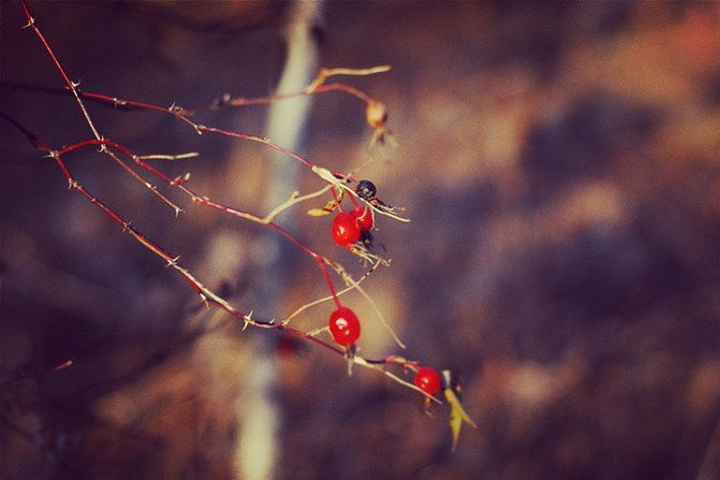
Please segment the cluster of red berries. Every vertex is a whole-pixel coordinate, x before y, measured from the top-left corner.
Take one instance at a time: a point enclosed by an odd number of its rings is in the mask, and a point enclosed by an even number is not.
[[[347,247],[360,240],[362,232],[369,231],[373,225],[373,213],[369,207],[360,206],[356,208],[349,213],[345,212],[341,212],[337,214],[333,221],[332,234],[333,239],[339,246]]]
[[[361,239],[364,234],[372,229],[374,225],[374,219],[372,209],[367,206],[360,206],[356,204],[356,208],[349,212],[341,212],[337,214],[333,221],[332,234],[333,239],[338,245],[348,248],[354,243]],[[369,201],[375,197],[376,192],[376,188],[374,184],[367,180],[360,180],[356,188],[356,193],[362,198]]]
[[[340,246],[348,248],[363,237],[363,235],[368,235],[374,224],[373,211],[367,206],[360,206],[356,204],[356,208],[349,212],[341,212],[336,215],[333,222],[332,231],[333,240]],[[334,340],[338,345],[348,348],[352,347],[360,335],[361,327],[358,318],[352,310],[340,305],[330,316],[329,329]],[[414,382],[418,388],[429,395],[435,395],[440,389],[442,385],[441,377],[437,370],[429,367],[419,367],[416,372]],[[368,180],[360,180],[356,188],[356,194],[367,201],[372,201],[376,194],[376,186]]]

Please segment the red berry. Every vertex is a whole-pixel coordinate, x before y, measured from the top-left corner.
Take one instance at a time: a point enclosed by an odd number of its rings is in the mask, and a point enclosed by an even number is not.
[[[329,324],[329,328],[335,342],[342,346],[349,347],[360,337],[360,323],[357,317],[352,310],[346,307],[340,307],[331,314]]]
[[[347,247],[359,240],[361,231],[354,216],[348,213],[342,212],[335,217],[333,222],[332,233],[333,239],[339,246]]]
[[[352,216],[356,219],[358,228],[362,232],[369,231],[373,226],[373,214],[371,208],[361,206],[356,208],[350,212]]]
[[[441,381],[439,373],[435,369],[427,367],[420,367],[416,374],[414,381],[415,385],[429,395],[433,395],[439,391],[441,386]]]

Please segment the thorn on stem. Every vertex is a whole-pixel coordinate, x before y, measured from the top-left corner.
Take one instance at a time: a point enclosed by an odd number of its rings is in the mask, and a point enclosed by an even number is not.
[[[242,331],[246,330],[250,324],[254,323],[252,319],[253,312],[252,309],[249,313],[243,316],[244,325],[243,326]]]
[[[207,297],[203,292],[199,291],[198,290],[198,294],[202,302],[206,309],[210,309],[210,305]]]
[[[178,186],[183,184],[189,181],[190,177],[190,173],[188,172],[183,175],[181,175],[177,177],[171,181],[171,186]]]

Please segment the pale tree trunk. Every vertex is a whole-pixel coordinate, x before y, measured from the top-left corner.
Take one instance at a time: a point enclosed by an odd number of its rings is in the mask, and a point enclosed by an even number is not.
[[[277,399],[273,392],[276,380],[276,369],[273,352],[266,346],[257,349],[258,354],[253,357],[254,365],[250,366],[250,379],[245,390],[236,400],[235,412],[240,434],[237,439],[233,464],[235,478],[247,480],[266,480],[274,478],[279,448],[278,432],[280,425],[280,413]],[[318,67],[318,46],[313,32],[320,18],[322,2],[310,2],[300,1],[293,4],[285,31],[286,50],[285,65],[275,93],[287,93],[301,90],[311,82]],[[304,132],[312,102],[310,96],[302,96],[297,98],[273,103],[270,108],[268,118],[267,137],[277,144],[298,153],[302,146]],[[285,244],[277,235],[269,234],[264,241],[268,243],[266,251],[275,253],[268,256],[263,269],[265,273],[262,282],[255,286],[269,311],[275,311],[285,287],[281,273]],[[298,188],[300,169],[299,165],[285,156],[274,152],[269,154],[272,167],[264,208],[269,211],[286,200],[290,193]],[[291,227],[291,218],[281,217],[277,222],[284,227]]]

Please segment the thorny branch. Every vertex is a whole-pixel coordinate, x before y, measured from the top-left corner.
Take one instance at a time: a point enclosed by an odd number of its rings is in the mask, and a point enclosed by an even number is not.
[[[159,257],[185,279],[207,307],[214,306],[241,320],[244,326],[280,330],[286,333],[315,343],[346,358],[351,363],[378,371],[395,381],[423,395],[437,404],[441,401],[386,369],[393,365],[416,371],[419,364],[397,356],[390,356],[380,360],[365,359],[354,351],[342,348],[289,326],[290,320],[305,310],[324,301],[333,300],[340,307],[339,296],[355,289],[361,292],[379,314],[382,322],[401,346],[402,344],[387,323],[377,306],[359,285],[383,262],[378,261],[356,282],[339,263],[317,253],[274,222],[277,216],[294,205],[317,197],[335,189],[343,190],[364,203],[375,212],[402,221],[408,221],[392,207],[361,199],[349,185],[355,181],[350,176],[332,172],[264,138],[202,125],[194,122],[189,118],[194,112],[173,104],[167,108],[148,103],[126,100],[95,93],[80,91],[78,83],[71,81],[62,64],[38,26],[25,1],[20,0],[27,20],[26,28],[31,28],[42,44],[55,67],[60,74],[67,89],[72,95],[92,133],[93,139],[82,141],[60,149],[54,149],[5,114],[1,116],[14,125],[40,150],[55,161],[68,182],[69,188],[75,191],[117,223],[139,243]],[[138,230],[96,196],[82,186],[74,177],[62,157],[76,150],[95,145],[142,185],[174,210],[176,217],[183,210],[132,168],[116,152],[125,155],[138,166],[189,197],[193,203],[216,209],[228,214],[267,226],[286,238],[317,262],[332,295],[301,306],[282,321],[260,321],[252,318],[253,312],[243,313],[206,286],[179,262],[179,256],[173,255]],[[256,142],[287,155],[302,164],[326,182],[324,187],[315,192],[304,195],[294,192],[289,199],[263,217],[217,203],[206,196],[197,193],[188,187],[189,173],[173,179],[145,161],[154,159],[175,160],[198,156],[194,153],[177,155],[137,155],[125,147],[102,136],[84,104],[83,99],[108,102],[120,107],[131,107],[170,114],[194,129],[198,134],[209,133]],[[326,78],[337,75],[367,75],[388,71],[390,67],[382,66],[364,70],[346,69],[322,69],[313,83],[300,92],[254,99],[228,99],[227,103],[235,106],[273,102],[296,96],[338,91],[343,91],[362,100],[367,104],[369,121],[371,110],[381,105],[361,91],[343,84],[325,84]],[[347,283],[345,288],[338,292],[334,288],[328,265]],[[386,116],[383,108],[371,123],[374,129],[382,128]]]

